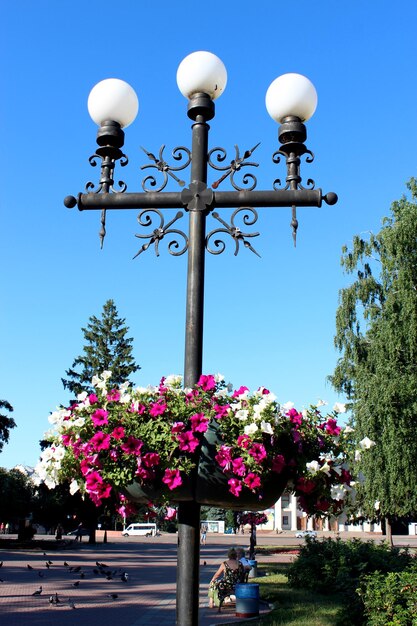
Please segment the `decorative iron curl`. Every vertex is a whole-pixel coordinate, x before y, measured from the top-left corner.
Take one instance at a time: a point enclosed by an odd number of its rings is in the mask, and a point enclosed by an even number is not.
[[[279,164],[282,156],[285,157],[287,168],[287,175],[285,187],[282,187],[281,179],[274,179],[273,186],[274,190],[285,189],[283,190],[294,189],[304,190],[309,189],[311,190],[315,188],[315,181],[310,178],[307,181],[306,187],[301,184],[300,168],[300,157],[295,154],[289,154],[281,150],[278,150],[273,154],[272,159],[273,163]],[[312,163],[315,157],[312,151],[305,149],[304,155],[306,153],[305,163]]]
[[[189,149],[183,146],[176,147],[172,152],[172,157],[177,161],[182,161],[186,157],[186,162],[177,167],[169,166],[162,156],[166,145],[162,145],[159,151],[159,156],[157,157],[152,153],[141,147],[150,160],[154,161],[154,163],[141,166],[142,170],[149,168],[155,168],[162,174],[163,178],[162,183],[158,186],[157,178],[152,174],[145,177],[142,182],[142,187],[145,192],[160,192],[165,188],[168,182],[168,177],[170,177],[176,181],[183,188],[186,182],[176,176],[173,172],[185,169],[191,163],[191,153]]]
[[[258,219],[258,215],[255,209],[251,207],[240,207],[233,212],[229,225],[221,218],[217,212],[213,212],[212,216],[220,222],[225,227],[212,230],[206,237],[206,248],[209,253],[216,255],[220,254],[225,250],[226,246],[225,242],[221,239],[214,239],[214,245],[217,249],[210,248],[209,242],[217,233],[224,233],[231,236],[235,243],[235,250],[234,255],[238,255],[240,242],[241,243],[259,257],[261,257],[246,238],[256,237],[260,232],[250,233],[244,233],[235,223],[235,218],[242,212],[246,212],[242,217],[243,224],[246,226],[252,226]]]
[[[208,162],[209,166],[216,170],[225,172],[219,179],[212,184],[212,189],[217,189],[220,184],[227,178],[230,177],[230,181],[233,187],[238,191],[244,191],[242,190],[252,191],[257,186],[257,180],[253,173],[245,173],[242,180],[243,186],[238,185],[234,178],[237,171],[238,171],[243,167],[249,166],[258,167],[259,163],[249,162],[245,162],[259,145],[259,143],[251,149],[245,151],[241,158],[238,146],[235,144],[235,158],[226,166],[220,166],[215,164],[212,159],[213,155],[217,154],[216,159],[219,164],[226,160],[227,153],[222,147],[216,147],[211,150],[208,155]]]
[[[135,237],[142,239],[149,239],[149,241],[142,246],[133,258],[137,257],[144,252],[154,243],[156,256],[159,256],[159,242],[168,235],[178,235],[184,239],[184,244],[182,248],[177,239],[172,239],[168,244],[168,250],[171,255],[176,256],[180,256],[186,252],[188,248],[188,239],[184,232],[170,227],[179,219],[184,216],[180,210],[171,221],[165,225],[164,217],[161,211],[157,209],[147,209],[140,212],[137,219],[140,225],[146,227],[152,227],[154,214],[159,217],[159,225],[150,233],[142,235],[136,234]]]
[[[101,164],[101,177],[97,187],[94,182],[88,181],[85,186],[86,193],[95,193],[95,194],[108,192],[119,193],[124,193],[127,189],[127,185],[123,180],[118,181],[119,189],[115,189],[113,177],[115,164],[115,159],[110,157],[104,157],[94,153],[89,159],[89,162],[92,167],[97,167],[99,161]],[[123,153],[120,158],[120,166],[125,167],[128,163],[128,157]]]

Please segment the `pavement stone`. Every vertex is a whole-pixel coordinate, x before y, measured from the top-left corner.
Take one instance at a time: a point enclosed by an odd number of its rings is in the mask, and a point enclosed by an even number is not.
[[[74,542],[66,549],[57,548],[51,539],[51,550],[28,550],[2,549],[0,540],[0,561],[4,562],[0,570],[0,624],[14,626],[175,626],[176,612],[176,545],[174,541],[170,543],[113,543],[90,545],[86,543],[78,544]],[[200,603],[199,626],[216,626],[227,623],[232,624],[243,620],[235,617],[235,606],[224,606],[220,614],[214,609],[209,609],[207,597],[208,583],[225,554],[225,547],[217,545],[202,547],[200,575]],[[120,576],[124,572],[128,572],[128,582],[123,582]],[[58,594],[59,604],[54,604],[49,601]],[[97,566],[101,562],[105,567]]]

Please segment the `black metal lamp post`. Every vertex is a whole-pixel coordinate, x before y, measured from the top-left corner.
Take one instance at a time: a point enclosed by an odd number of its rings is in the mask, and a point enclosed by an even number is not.
[[[268,111],[280,124],[278,136],[281,146],[272,157],[277,164],[283,156],[287,167],[286,185],[282,187],[278,178],[273,182],[271,190],[256,190],[257,181],[252,173],[244,174],[242,185],[237,184],[234,175],[244,167],[258,165],[248,160],[257,146],[241,155],[237,146],[235,158],[225,166],[226,152],[221,148],[208,149],[208,123],[215,115],[214,101],[225,88],[227,77],[223,62],[210,52],[196,52],[185,58],[179,66],[177,80],[180,90],[188,99],[188,115],[193,121],[191,151],[184,147],[174,148],[172,155],[178,166],[172,167],[163,159],[164,146],[157,156],[144,150],[151,162],[141,169],[155,168],[163,178],[159,188],[155,175],[147,175],[142,182],[142,193],[129,193],[122,181],[117,192],[114,188],[114,171],[117,160],[122,167],[128,162],[121,149],[124,143],[124,127],[132,122],[138,110],[137,96],[131,87],[122,81],[110,79],[95,86],[89,97],[89,112],[99,126],[96,153],[89,159],[93,166],[101,159],[101,177],[97,187],[87,182],[86,193],[66,197],[64,202],[69,209],[78,206],[79,210],[101,210],[100,240],[104,241],[106,211],[110,209],[140,209],[138,220],[140,225],[151,229],[148,234],[137,234],[138,238],[146,240],[135,256],[139,255],[153,245],[158,256],[160,240],[169,237],[168,251],[176,257],[188,251],[184,383],[188,388],[197,382],[202,372],[205,251],[215,254],[223,252],[226,243],[220,238],[228,234],[234,241],[236,255],[241,244],[257,254],[249,240],[260,233],[243,232],[235,223],[240,216],[244,226],[252,226],[257,220],[256,207],[291,207],[294,244],[297,230],[296,207],[311,206],[320,207],[323,200],[330,205],[337,203],[337,195],[331,192],[323,196],[321,189],[314,189],[314,181],[308,180],[306,189],[301,185],[300,157],[307,153],[307,163],[315,158],[305,145],[306,129],[303,122],[314,113],[317,97],[314,87],[306,77],[296,74],[285,74],[274,81],[268,89],[266,103]],[[177,626],[196,626],[198,621],[199,575],[200,505],[197,501],[179,503],[178,513]],[[188,236],[173,225],[183,216],[181,209],[189,213]],[[188,188],[176,173],[191,165],[190,183]],[[219,207],[235,209],[228,224],[216,211]],[[175,216],[167,224],[160,209],[179,209]],[[209,166],[221,174],[211,186],[207,185]],[[209,214],[217,221],[216,228],[206,234],[206,221]],[[181,191],[169,192],[164,190],[170,178],[181,187]],[[229,177],[233,191],[218,191],[218,187]],[[156,228],[152,222],[156,216],[159,223]]]

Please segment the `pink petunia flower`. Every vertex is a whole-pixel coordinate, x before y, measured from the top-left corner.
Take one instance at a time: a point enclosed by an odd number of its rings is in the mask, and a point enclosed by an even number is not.
[[[109,402],[117,402],[119,401],[121,396],[120,392],[116,389],[112,389],[107,395],[106,397]]]
[[[166,469],[162,481],[167,485],[170,490],[172,490],[180,486],[183,482],[179,470],[177,469],[174,470]]]
[[[88,397],[88,398],[90,405],[96,404],[98,402],[98,398],[96,394],[90,394]]]
[[[197,386],[201,387],[204,391],[209,391],[215,388],[216,387],[216,383],[213,375],[201,375],[197,384]]]
[[[202,433],[206,432],[208,428],[209,420],[204,414],[205,413],[198,413],[194,415],[190,417],[190,419],[192,431],[196,432],[200,432]]]
[[[244,478],[243,482],[244,482],[246,486],[253,490],[259,488],[261,485],[261,481],[259,475],[255,474],[256,473],[251,472]]]
[[[62,444],[66,447],[70,446],[72,442],[71,441],[71,435],[67,434],[63,434],[61,437],[62,441]]]
[[[145,466],[148,467],[152,467],[160,464],[160,457],[158,453],[154,452],[148,452],[150,453],[145,453],[142,457],[142,461]]]
[[[123,427],[121,426],[117,426],[119,427],[115,427],[111,434],[111,435],[113,438],[118,440],[124,438],[125,436],[125,431]]]
[[[249,454],[256,462],[260,463],[265,459],[267,458],[267,453],[265,448],[263,444],[258,443],[254,443],[251,448],[247,449]]]
[[[330,417],[325,425],[325,431],[329,434],[334,436],[338,436],[341,432],[341,428],[337,425],[337,421]]]
[[[248,387],[244,386],[242,386],[237,390],[235,390],[232,396],[234,398],[235,398],[241,395],[245,394],[245,392],[249,391]]]
[[[280,454],[279,454],[273,458],[272,463],[272,471],[277,473],[281,473],[283,470],[286,464],[284,456]]]
[[[303,418],[302,414],[297,412],[296,409],[292,408],[285,414],[290,418],[290,422],[296,426],[300,426],[302,424],[302,420]]]
[[[240,493],[242,489],[242,485],[241,481],[235,478],[233,478],[228,480],[229,488],[229,490],[234,496],[239,497]]]
[[[246,473],[247,469],[242,457],[238,457],[232,461],[232,469],[233,473],[239,476],[244,476]]]
[[[215,417],[217,419],[221,419],[227,416],[228,413],[230,408],[230,405],[226,404],[227,405],[220,405],[216,404],[214,405]]]
[[[172,520],[176,518],[177,512],[175,508],[171,507],[167,507],[166,513],[164,517],[165,520]]]
[[[142,447],[144,443],[139,439],[130,435],[126,440],[127,441],[120,446],[123,452],[127,454],[135,455],[139,455]]]
[[[232,464],[231,447],[229,446],[222,445],[219,450],[215,458],[216,461],[223,470],[224,471],[230,470],[232,468]]]
[[[248,436],[250,435],[243,434],[245,435],[240,435],[237,439],[237,445],[242,448],[244,449],[248,449],[252,444],[252,439]]]
[[[105,450],[110,447],[110,435],[101,431],[99,431],[90,439],[90,443],[96,451]]]
[[[100,408],[101,409],[96,409],[96,410],[91,416],[91,418],[94,424],[95,427],[100,426],[108,424],[108,411]]]
[[[177,439],[179,443],[179,448],[181,451],[193,453],[199,444],[199,439],[196,438],[192,431],[185,431],[185,432],[177,434]]]
[[[165,404],[161,402],[156,402],[152,404],[149,412],[152,417],[156,417],[163,414],[167,408],[166,404]]]
[[[185,430],[185,426],[184,422],[176,422],[172,425],[171,429],[171,433],[173,434],[177,433],[182,432]]]

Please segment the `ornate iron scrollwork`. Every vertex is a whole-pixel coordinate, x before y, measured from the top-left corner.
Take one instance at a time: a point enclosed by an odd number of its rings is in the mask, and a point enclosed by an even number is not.
[[[191,163],[191,153],[189,149],[183,146],[177,147],[172,151],[172,157],[177,161],[182,161],[184,157],[184,153],[187,157],[186,162],[177,167],[170,166],[163,158],[163,154],[165,147],[163,144],[159,151],[159,156],[157,157],[152,153],[141,147],[150,160],[152,160],[154,163],[141,166],[142,170],[150,168],[155,168],[162,174],[163,180],[159,187],[156,177],[150,174],[143,179],[142,184],[142,189],[146,192],[158,192],[163,190],[166,186],[168,182],[168,177],[170,177],[178,183],[182,188],[185,184],[185,182],[176,176],[173,172],[184,170]]]
[[[233,212],[229,225],[221,218],[217,212],[213,212],[212,216],[220,222],[225,227],[212,230],[206,237],[206,248],[209,253],[216,255],[220,254],[225,250],[226,246],[225,242],[221,239],[215,239],[214,244],[217,249],[215,250],[209,247],[209,242],[217,233],[225,233],[231,236],[235,243],[235,250],[234,255],[236,256],[239,251],[239,244],[241,243],[259,257],[260,256],[250,243],[246,238],[255,237],[259,235],[259,232],[251,233],[244,233],[235,223],[235,218],[242,212],[247,212],[243,215],[242,220],[245,226],[250,226],[257,222],[258,216],[256,210],[251,207],[240,207]],[[248,213],[248,212],[252,214],[252,218]]]
[[[136,234],[135,237],[142,239],[149,239],[149,241],[142,246],[133,258],[135,258],[145,251],[154,243],[156,256],[159,256],[159,243],[165,236],[173,234],[178,235],[183,238],[185,243],[181,249],[178,239],[172,239],[168,245],[168,250],[171,255],[176,256],[180,256],[186,252],[188,248],[188,239],[185,233],[179,230],[170,227],[184,215],[180,210],[173,219],[165,225],[164,217],[161,211],[157,209],[147,209],[140,212],[137,219],[141,226],[152,227],[153,219],[153,213],[159,216],[159,226],[150,233],[142,235]]]
[[[240,191],[244,190],[251,191],[257,186],[257,178],[250,172],[245,173],[242,180],[244,187],[240,186],[235,182],[234,175],[243,167],[249,166],[258,167],[260,164],[253,162],[245,162],[252,154],[261,143],[257,143],[252,149],[245,151],[242,157],[240,157],[239,147],[235,144],[235,158],[226,166],[217,166],[212,160],[212,156],[217,153],[216,159],[219,164],[226,160],[227,154],[223,148],[217,147],[212,149],[208,154],[208,164],[215,170],[225,172],[220,178],[211,185],[213,189],[217,189],[220,184],[227,178],[230,177],[230,181],[232,185],[236,190]]]
[[[282,156],[286,158],[287,169],[286,186],[282,187],[281,179],[275,179],[273,183],[273,187],[275,190],[282,189],[286,190],[289,189],[300,189],[302,190],[315,188],[315,183],[313,179],[309,178],[307,181],[307,187],[301,186],[300,163],[300,157],[295,153],[288,153],[282,150],[278,150],[272,155],[272,160],[275,164],[279,164]],[[310,156],[306,156],[306,163],[312,163],[314,160],[314,154],[309,150],[305,149],[304,153]]]

